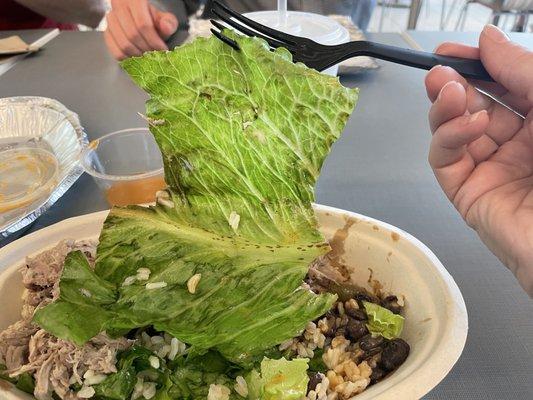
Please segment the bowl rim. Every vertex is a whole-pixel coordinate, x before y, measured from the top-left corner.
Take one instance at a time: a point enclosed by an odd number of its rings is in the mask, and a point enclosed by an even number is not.
[[[439,331],[439,339],[434,346],[435,351],[431,353],[431,358],[425,357],[413,371],[409,373],[408,378],[394,383],[390,387],[378,385],[371,387],[378,390],[369,390],[366,397],[364,392],[358,395],[361,400],[368,399],[390,400],[400,398],[420,398],[437,386],[445,377],[456,363],[461,355],[465,345],[468,331],[468,316],[466,306],[462,295],[455,281],[432,251],[418,239],[399,228],[382,221],[360,214],[328,206],[313,204],[316,213],[325,214],[329,213],[354,219],[375,225],[388,231],[398,233],[400,237],[411,244],[427,258],[439,278],[439,284],[444,291],[447,301],[441,306],[446,308],[446,317],[443,331]],[[71,238],[73,234],[80,230],[85,232],[85,236],[75,238],[80,239],[97,238],[109,211],[106,210],[67,219],[28,235],[11,243],[0,249],[0,285],[8,276],[21,267],[14,261],[23,259],[25,255],[31,255],[48,248],[62,239]],[[17,400],[28,399],[22,393],[11,391],[7,394],[14,394],[6,400]],[[15,253],[9,263],[2,263],[3,259],[9,257],[9,253]],[[30,251],[24,249],[31,246]],[[88,231],[93,232],[89,236]]]
[[[92,141],[84,148],[80,154],[79,161],[85,172],[92,176],[103,180],[114,181],[128,181],[139,180],[148,178],[163,174],[164,172],[164,167],[138,174],[124,175],[120,175],[106,174],[98,172],[93,168],[90,165],[87,160],[89,155],[95,152],[101,142],[114,137],[122,135],[126,133],[146,133],[152,135],[148,127],[137,127],[135,128],[127,128],[111,132],[103,136]]]

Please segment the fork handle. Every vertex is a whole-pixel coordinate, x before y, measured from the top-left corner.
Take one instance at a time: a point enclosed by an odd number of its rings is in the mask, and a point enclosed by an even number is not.
[[[395,63],[422,69],[428,70],[438,65],[449,66],[466,78],[487,81],[494,81],[486,70],[480,60],[447,56],[415,50],[402,48],[379,43],[364,41],[366,42],[351,42],[345,44],[347,50],[354,53],[346,58],[357,55],[365,55]]]

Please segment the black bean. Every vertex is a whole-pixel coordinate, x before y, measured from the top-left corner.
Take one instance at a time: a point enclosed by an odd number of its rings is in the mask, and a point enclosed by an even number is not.
[[[376,302],[377,299],[373,296],[367,293],[358,293],[354,298],[359,301],[362,302],[362,301],[371,302]]]
[[[397,296],[391,295],[392,296],[388,296],[381,301],[381,306],[386,308],[388,309],[395,314],[401,314],[403,307],[398,304],[398,300]]]
[[[363,321],[367,319],[367,315],[366,314],[363,310],[359,309],[347,308],[346,310],[346,314],[353,318],[357,319],[358,320]]]
[[[376,368],[381,359],[381,352],[380,352],[376,354],[366,358],[367,359],[364,359],[372,369]]]
[[[358,348],[353,348],[354,345],[351,345],[347,350],[351,353],[351,357],[353,361],[357,364],[359,364],[365,359],[366,355],[364,351],[357,347]]]
[[[368,330],[364,322],[351,318],[350,318],[346,327],[346,334],[347,338],[353,341],[357,341],[358,340],[367,334],[368,334]]]
[[[369,351],[380,348],[384,343],[385,341],[383,337],[382,336],[378,336],[374,337],[370,334],[367,335],[360,339],[359,344],[360,348],[364,351],[368,353]]]
[[[366,355],[369,356],[373,356],[381,353],[382,352],[382,348],[380,347],[376,347],[371,349],[367,351],[366,350]]]
[[[382,353],[380,365],[384,370],[390,371],[395,369],[401,365],[406,359],[410,351],[410,347],[408,343],[401,339],[397,338],[390,341],[385,345]]]
[[[342,336],[346,337],[346,326],[341,326],[337,328],[335,332],[335,336]]]
[[[387,373],[387,372],[382,369],[378,368],[374,368],[372,371],[371,378],[371,383],[375,383],[379,381],[385,377]]]
[[[309,380],[307,388],[307,392],[309,392],[311,390],[315,390],[316,386],[321,382],[324,376],[323,374],[319,373],[309,373],[308,376],[309,376]]]

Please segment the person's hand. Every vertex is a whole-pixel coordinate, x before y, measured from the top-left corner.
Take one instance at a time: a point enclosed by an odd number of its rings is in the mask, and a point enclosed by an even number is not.
[[[494,26],[487,26],[481,34],[478,48],[452,43],[444,43],[436,50],[439,54],[471,58],[480,58],[489,73],[497,83],[489,85],[492,92],[508,105],[525,116],[525,120],[505,107],[477,91],[474,87],[451,68],[438,66],[429,71],[425,82],[428,95],[433,104],[429,114],[430,125],[433,134],[429,155],[429,162],[441,187],[468,224],[477,231],[483,241],[515,275],[524,289],[533,297],[533,53],[509,41],[506,35]]]
[[[153,50],[167,50],[165,40],[169,37],[177,30],[178,22],[176,18],[173,14],[160,11],[150,4],[148,0],[111,0],[112,10],[107,15],[107,28],[104,34],[105,41],[110,52],[118,61],[129,57],[142,55],[143,52]]]

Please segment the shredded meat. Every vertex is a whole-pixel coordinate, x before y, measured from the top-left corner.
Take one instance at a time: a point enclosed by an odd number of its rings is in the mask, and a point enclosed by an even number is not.
[[[86,371],[91,370],[97,373],[108,374],[116,372],[116,355],[118,351],[128,348],[132,342],[124,338],[111,339],[104,333],[99,334],[81,347],[77,346],[70,342],[55,337],[40,329],[30,338],[28,346],[28,362],[18,369],[9,371],[11,378],[26,372],[31,372],[35,378],[36,384],[34,395],[39,400],[49,400],[53,390],[63,399],[75,398],[69,387],[72,383],[82,383],[82,376]]]
[[[94,265],[95,254],[96,248],[94,243],[89,241],[81,241],[75,242],[71,240],[64,240],[50,250],[45,251],[34,257],[27,257],[26,266],[23,270],[23,283],[26,288],[36,291],[46,288],[53,287],[58,281],[61,274],[66,256],[70,251],[80,250],[85,253],[90,263]]]
[[[0,358],[9,370],[14,370],[20,368],[27,360],[29,342],[31,337],[38,329],[38,327],[25,320],[21,320],[11,325],[7,329],[0,333]]]
[[[127,349],[132,342],[124,338],[112,339],[102,332],[81,347],[51,335],[31,322],[35,309],[51,302],[59,296],[59,281],[67,254],[78,249],[84,252],[93,268],[95,259],[96,244],[88,241],[61,241],[53,248],[26,260],[26,264],[22,269],[23,283],[26,288],[23,299],[22,319],[0,333],[0,363],[5,364],[11,377],[15,377],[26,372],[32,373],[36,384],[34,395],[39,400],[51,400],[54,390],[62,400],[75,400],[79,397],[68,388],[74,383],[82,383],[82,375],[89,370],[103,374],[116,372],[116,352]]]

